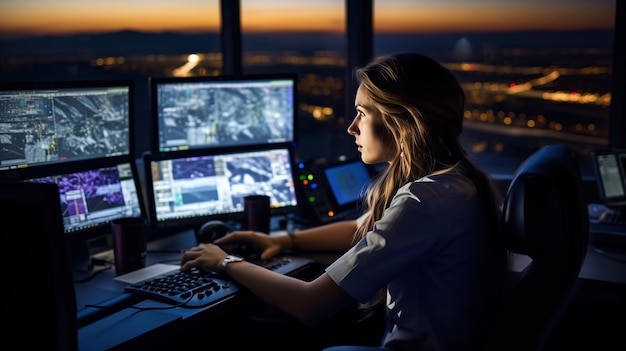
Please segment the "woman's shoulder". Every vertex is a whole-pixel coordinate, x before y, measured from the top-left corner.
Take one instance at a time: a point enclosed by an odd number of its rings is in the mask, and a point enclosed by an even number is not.
[[[448,173],[443,173],[426,176],[410,182],[401,187],[396,194],[400,196],[406,195],[420,198],[441,196],[446,193],[449,196],[453,194],[466,193],[475,189],[474,185],[471,180],[460,172],[446,172]]]
[[[404,187],[410,187],[415,184],[422,185],[428,185],[430,184],[434,186],[447,185],[463,185],[472,184],[471,179],[466,176],[463,172],[453,170],[448,172],[442,173],[437,173],[425,176],[421,178],[411,181],[404,185]]]

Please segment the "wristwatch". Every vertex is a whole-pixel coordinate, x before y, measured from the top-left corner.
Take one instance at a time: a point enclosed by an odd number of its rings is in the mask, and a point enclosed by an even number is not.
[[[221,271],[225,271],[228,264],[234,262],[239,262],[243,261],[243,258],[238,256],[232,255],[228,255],[221,261],[220,265],[220,269]]]

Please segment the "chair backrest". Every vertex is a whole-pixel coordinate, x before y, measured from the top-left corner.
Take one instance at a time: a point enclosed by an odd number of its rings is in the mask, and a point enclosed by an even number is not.
[[[18,345],[22,349],[37,349],[44,345],[46,349],[53,350],[73,351],[78,349],[77,312],[74,287],[62,220],[62,212],[56,184],[47,184],[24,182],[0,183],[0,210],[2,253],[2,261],[4,286],[2,318],[5,334],[2,341],[8,345]]]
[[[529,256],[532,260],[523,271],[515,274],[494,328],[488,338],[488,350],[540,350],[544,347],[551,332],[573,291],[586,254],[589,234],[588,212],[584,199],[582,180],[577,158],[569,148],[561,145],[550,145],[542,148],[530,156],[516,171],[506,193],[502,216],[502,230],[509,252]]]

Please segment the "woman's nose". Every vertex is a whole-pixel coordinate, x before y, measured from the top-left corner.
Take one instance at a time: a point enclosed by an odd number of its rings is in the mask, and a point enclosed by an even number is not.
[[[355,124],[355,123],[354,119],[353,122],[349,125],[347,129],[347,133],[350,135],[354,135],[358,134],[358,129]]]

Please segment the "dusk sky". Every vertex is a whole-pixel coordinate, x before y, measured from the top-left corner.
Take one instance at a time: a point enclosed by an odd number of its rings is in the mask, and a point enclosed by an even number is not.
[[[614,24],[615,0],[374,0],[374,23],[376,32],[424,32],[530,30],[575,29],[603,29],[612,28]],[[173,31],[182,32],[219,31],[219,0],[104,0],[1,0],[0,5],[0,37],[17,37],[46,34],[96,33],[123,30],[133,30],[149,32]],[[241,0],[242,24],[244,31],[315,31],[338,32],[344,31],[344,0],[297,1],[291,0]]]

